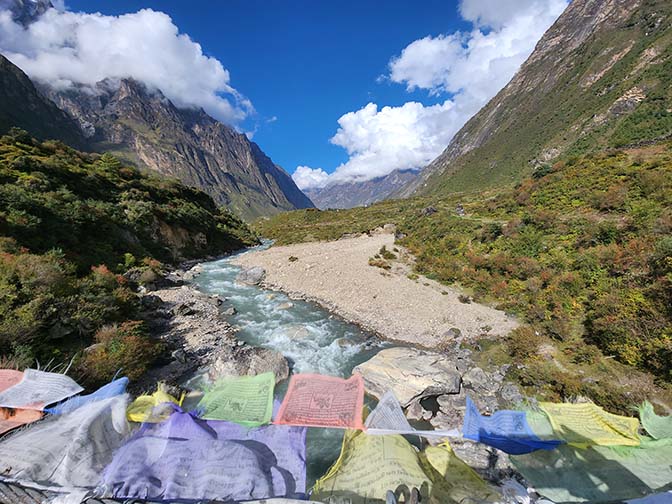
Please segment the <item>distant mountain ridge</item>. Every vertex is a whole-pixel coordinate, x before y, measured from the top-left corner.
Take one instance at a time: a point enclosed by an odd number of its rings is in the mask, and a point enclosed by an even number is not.
[[[78,122],[93,149],[97,151],[108,151],[142,168],[147,168],[164,175],[174,177],[189,185],[200,188],[209,194],[220,204],[228,206],[247,219],[293,209],[314,207],[312,202],[298,189],[289,175],[243,134],[215,120],[202,110],[179,109],[158,90],[150,90],[134,79],[124,79],[118,82],[108,80],[100,82],[93,89],[82,86],[59,91],[42,84],[41,91]]]
[[[0,56],[0,134],[17,125],[40,139],[56,138],[78,149],[113,153],[125,161],[163,175],[177,178],[184,183],[206,191],[218,204],[227,206],[248,220],[288,210],[314,207],[310,199],[301,192],[287,172],[277,165],[253,142],[243,134],[211,117],[202,109],[183,109],[176,107],[159,89],[148,89],[141,83],[131,78],[117,80],[107,79],[92,86],[76,85],[67,89],[54,89],[46,83],[34,82],[5,57]],[[0,11],[8,11],[14,21],[26,27],[54,6],[49,0],[0,0]]]
[[[304,192],[318,208],[324,209],[331,208],[351,208],[370,204],[387,199],[390,195],[413,181],[418,175],[418,170],[396,170],[387,175],[360,182],[350,182],[330,184],[322,188],[313,188],[304,190]]]
[[[443,153],[424,169],[419,177],[395,195],[401,196],[475,190],[512,183],[562,155],[579,155],[586,152],[664,138],[672,133],[672,97],[670,92],[672,81],[672,2],[661,0],[574,0],[538,43],[534,51],[509,83],[458,132]]]

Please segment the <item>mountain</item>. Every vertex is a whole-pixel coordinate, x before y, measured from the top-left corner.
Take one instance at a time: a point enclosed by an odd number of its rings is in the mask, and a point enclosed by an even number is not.
[[[351,208],[371,204],[386,199],[394,192],[411,183],[419,175],[417,170],[396,170],[388,175],[361,182],[352,182],[328,185],[323,188],[306,189],[304,192],[318,208],[324,209],[329,208]]]
[[[516,182],[536,169],[561,157],[573,156],[600,149],[639,144],[664,138],[672,134],[672,29],[672,3],[667,0],[574,0],[541,39],[531,55],[508,84],[458,132],[443,153],[424,169],[420,177],[398,192],[398,196],[474,190]]]
[[[31,81],[21,70],[0,54],[0,134],[4,134],[12,127],[18,127],[31,132],[36,137],[42,139],[57,139],[75,147],[84,146],[85,140],[78,127],[77,123],[50,101],[40,94]]]
[[[53,8],[53,4],[48,0],[0,0],[0,11],[7,10],[10,12],[12,19],[25,27],[48,10],[48,9]]]
[[[110,152],[139,167],[181,180],[185,184],[199,188],[210,194],[217,203],[228,206],[247,219],[293,209],[313,207],[311,201],[298,189],[289,175],[244,135],[212,118],[202,110],[179,109],[158,90],[148,88],[132,78],[119,81],[106,80],[100,82],[93,88],[82,86],[59,90],[43,85],[42,91],[77,122],[94,150]]]

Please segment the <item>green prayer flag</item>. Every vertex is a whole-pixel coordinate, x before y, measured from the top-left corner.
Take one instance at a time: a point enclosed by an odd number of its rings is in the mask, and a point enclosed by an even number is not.
[[[250,427],[254,427],[269,423],[271,419],[273,410],[273,395],[275,383],[275,375],[271,372],[253,376],[244,376],[218,380],[211,389],[207,390],[198,404],[198,408],[203,410],[203,418],[210,420],[226,420]]]
[[[646,401],[640,406],[639,411],[640,419],[643,426],[650,436],[656,439],[672,438],[672,416],[660,416],[655,413],[653,406],[650,402]]]
[[[672,439],[656,440],[642,437],[640,446],[633,447],[627,446],[610,447],[604,446],[592,446],[584,450],[566,444],[551,451],[540,450],[529,454],[511,457],[513,464],[535,489],[542,495],[557,503],[572,502],[607,502],[637,498],[672,488]]]

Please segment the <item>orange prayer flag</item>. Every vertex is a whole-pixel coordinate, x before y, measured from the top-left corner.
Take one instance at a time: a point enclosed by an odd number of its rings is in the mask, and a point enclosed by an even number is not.
[[[362,415],[364,392],[364,384],[361,376],[356,374],[347,380],[335,377],[312,374],[298,374],[291,377],[288,389],[274,423],[279,424],[320,427],[330,427],[354,429],[363,429]]]
[[[34,422],[42,418],[43,414],[41,411],[26,409],[17,409],[0,407],[0,435],[15,428],[26,424]]]

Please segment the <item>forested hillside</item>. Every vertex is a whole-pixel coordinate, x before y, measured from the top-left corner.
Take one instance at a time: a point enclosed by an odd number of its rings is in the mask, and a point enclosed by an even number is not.
[[[631,368],[645,371],[666,389],[672,379],[672,152],[669,142],[645,148],[609,151],[584,157],[571,157],[540,169],[514,188],[385,202],[367,208],[327,211],[306,210],[283,214],[257,223],[257,231],[281,244],[320,239],[336,239],[345,233],[364,232],[387,223],[396,223],[403,244],[415,254],[417,271],[445,283],[461,285],[474,300],[490,302],[518,315],[527,325],[513,333],[506,345],[491,341],[484,344],[484,358],[517,363],[510,372],[540,395],[557,399],[581,394],[590,396],[614,410],[625,410],[650,383]]]
[[[139,304],[133,289],[135,283],[148,283],[156,280],[164,262],[224,253],[255,243],[256,239],[244,223],[224,209],[217,207],[209,195],[175,181],[148,177],[134,168],[123,165],[113,156],[80,153],[56,141],[38,142],[23,131],[14,129],[0,139],[0,352],[3,356],[3,366],[29,366],[37,359],[44,363],[52,359],[59,362],[77,355],[78,351],[95,341],[110,351],[96,354],[106,362],[89,362],[82,358],[82,369],[94,381],[105,366],[127,367],[126,372],[135,377],[158,352],[138,317]]]

